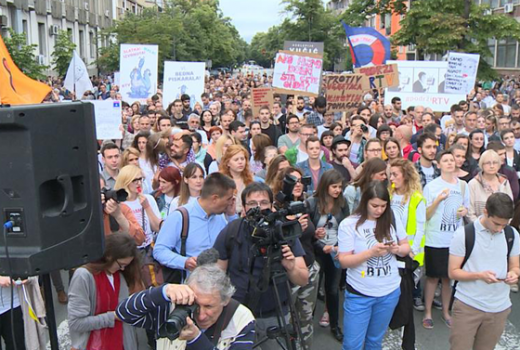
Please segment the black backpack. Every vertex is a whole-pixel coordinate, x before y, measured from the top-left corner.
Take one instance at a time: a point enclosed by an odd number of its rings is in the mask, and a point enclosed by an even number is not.
[[[471,254],[474,247],[475,243],[476,234],[474,224],[470,222],[470,224],[465,225],[464,229],[465,237],[465,255],[462,263],[460,268],[462,269],[467,262]],[[507,244],[507,261],[509,261],[510,254],[514,243],[514,231],[510,225],[506,225],[504,229],[505,236]],[[455,281],[453,286],[449,309],[451,310],[452,308],[456,291],[456,287],[459,281]]]

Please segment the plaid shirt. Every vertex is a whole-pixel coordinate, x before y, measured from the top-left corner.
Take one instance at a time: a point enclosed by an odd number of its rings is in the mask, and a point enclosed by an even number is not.
[[[416,161],[418,162],[414,163],[416,169],[419,174],[420,175],[422,188],[424,189],[427,183],[426,182],[426,176],[423,171],[421,166],[420,161]],[[433,179],[434,179],[440,176],[441,175],[440,171],[437,166],[433,163],[432,162],[432,166],[434,170]]]
[[[315,111],[314,111],[310,113],[306,120],[307,125],[308,124],[312,124],[318,126],[323,124],[323,115]]]

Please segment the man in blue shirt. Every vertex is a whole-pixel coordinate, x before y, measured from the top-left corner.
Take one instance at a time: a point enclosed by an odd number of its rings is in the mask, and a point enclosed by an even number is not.
[[[166,220],[162,226],[157,238],[153,252],[154,257],[160,264],[169,268],[184,271],[191,271],[196,267],[197,257],[203,250],[211,248],[221,230],[227,225],[228,221],[237,218],[234,193],[236,189],[235,182],[228,177],[219,173],[213,173],[207,177],[202,188],[200,199],[184,206],[188,212],[189,218],[189,228],[186,243],[186,256],[180,255],[181,249],[181,235],[183,224],[182,214],[178,211],[173,212]],[[228,216],[223,215],[225,212]]]

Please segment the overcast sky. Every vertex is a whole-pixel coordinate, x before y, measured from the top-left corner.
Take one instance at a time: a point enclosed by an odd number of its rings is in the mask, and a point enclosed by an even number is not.
[[[284,8],[280,4],[282,0],[220,0],[220,7],[226,17],[230,17],[234,26],[236,27],[242,37],[249,43],[253,37],[258,32],[266,32],[271,26],[279,24],[283,21],[284,15],[280,13]]]

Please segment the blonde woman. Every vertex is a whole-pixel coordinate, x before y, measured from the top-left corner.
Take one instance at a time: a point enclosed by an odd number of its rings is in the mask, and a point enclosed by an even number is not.
[[[120,168],[122,168],[127,165],[132,165],[139,166],[139,161],[140,153],[138,149],[131,147],[125,150],[122,155],[122,159],[121,161]]]
[[[239,145],[238,141],[235,137],[228,135],[223,135],[219,137],[216,143],[215,148],[216,157],[214,161],[210,164],[208,172],[210,174],[219,171],[219,165],[223,156],[228,148],[233,145]]]
[[[254,181],[252,172],[250,170],[248,155],[247,149],[239,145],[230,145],[222,157],[219,167],[220,174],[221,173],[228,176],[234,180],[237,188],[236,199],[236,209],[239,214],[242,210],[241,193],[245,187]]]
[[[483,212],[487,200],[491,194],[499,192],[507,194],[513,200],[513,193],[509,182],[506,176],[501,174],[498,172],[501,166],[501,160],[499,155],[493,150],[486,150],[480,157],[479,162],[480,172],[469,182],[470,204],[467,218],[471,222],[475,221]]]
[[[153,232],[159,232],[161,221],[161,215],[155,200],[151,195],[143,194],[143,173],[141,169],[134,165],[127,165],[121,169],[117,178],[114,188],[116,190],[125,189],[128,194],[128,199],[123,203],[128,206],[143,229],[146,237],[145,242],[137,248],[143,249],[149,246],[153,239]]]

